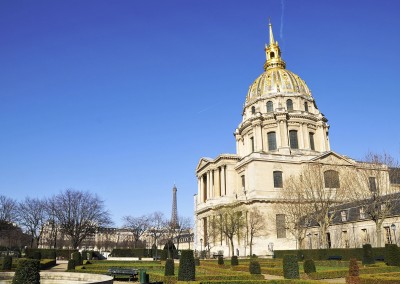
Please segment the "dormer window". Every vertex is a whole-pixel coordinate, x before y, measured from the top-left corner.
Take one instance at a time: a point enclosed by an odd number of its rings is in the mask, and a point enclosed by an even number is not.
[[[293,109],[293,101],[290,99],[289,98],[286,102],[287,111],[292,111]]]

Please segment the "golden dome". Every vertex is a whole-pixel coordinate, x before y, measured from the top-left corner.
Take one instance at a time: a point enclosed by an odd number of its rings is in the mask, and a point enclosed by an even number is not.
[[[312,97],[311,92],[304,81],[299,76],[288,70],[286,70],[286,64],[281,57],[281,51],[278,42],[274,40],[271,22],[269,25],[269,34],[270,44],[265,46],[266,60],[264,67],[265,72],[263,73],[250,85],[248,93],[246,97],[246,104],[262,98],[280,95],[291,96],[301,96]]]
[[[246,103],[262,98],[274,96],[279,95],[301,95],[305,96],[312,97],[311,92],[304,81],[299,76],[288,70],[281,68],[271,68],[273,69],[268,69],[263,73],[250,85],[246,99]]]

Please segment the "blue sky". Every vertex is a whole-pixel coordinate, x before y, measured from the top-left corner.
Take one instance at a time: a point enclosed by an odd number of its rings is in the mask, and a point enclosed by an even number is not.
[[[195,168],[200,158],[235,152],[234,131],[241,119],[241,113],[248,86],[262,73],[265,56],[263,48],[268,39],[267,28],[269,16],[272,20],[275,38],[279,41],[287,68],[304,79],[312,91],[319,108],[329,118],[331,146],[333,150],[360,160],[368,151],[380,152],[385,151],[400,158],[400,138],[398,122],[400,99],[399,79],[400,21],[398,14],[400,2],[393,0],[278,1],[176,0],[162,1],[116,0],[42,1],[0,0],[0,194],[21,200],[25,197],[48,197],[66,188],[92,191],[105,200],[115,222],[119,226],[123,215],[140,215],[159,210],[171,216],[172,188],[175,182],[178,189],[178,214],[186,216],[193,215],[193,196],[197,189]]]

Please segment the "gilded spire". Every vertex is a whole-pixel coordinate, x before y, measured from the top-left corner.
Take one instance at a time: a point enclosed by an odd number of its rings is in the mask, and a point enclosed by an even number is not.
[[[284,61],[282,60],[281,56],[281,52],[277,41],[274,40],[271,21],[269,21],[269,44],[265,46],[266,57],[266,61],[264,65],[264,70],[270,69],[273,68],[281,68],[285,69],[286,65]]]
[[[275,43],[272,29],[272,25],[270,19],[269,20],[269,43],[270,45]]]

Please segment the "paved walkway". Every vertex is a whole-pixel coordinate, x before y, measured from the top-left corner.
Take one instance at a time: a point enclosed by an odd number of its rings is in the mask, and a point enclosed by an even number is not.
[[[56,264],[57,265],[53,267],[46,271],[55,272],[66,272],[67,270],[68,265],[68,261],[63,261],[57,260]]]

